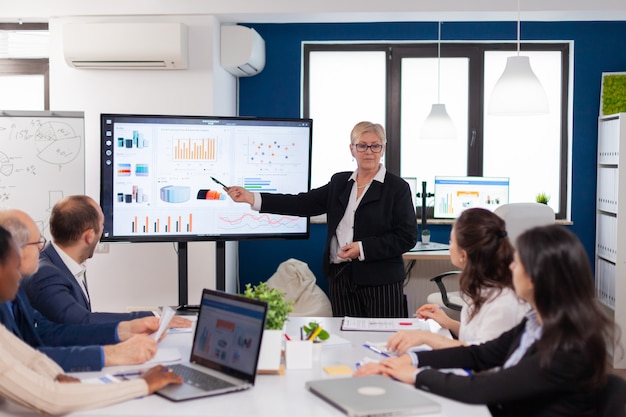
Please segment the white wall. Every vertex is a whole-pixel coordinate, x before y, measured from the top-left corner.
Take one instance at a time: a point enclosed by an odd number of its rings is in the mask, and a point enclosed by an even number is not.
[[[220,24],[214,16],[172,16],[99,17],[77,18],[67,17],[51,19],[49,23],[51,40],[50,61],[50,88],[51,110],[66,110],[83,111],[85,115],[86,194],[99,201],[99,166],[100,162],[99,119],[101,113],[206,115],[234,116],[236,109],[236,79],[219,66]],[[189,28],[189,67],[185,70],[77,70],[66,65],[63,56],[62,43],[63,23],[76,22],[104,22],[108,21],[127,22],[183,22]],[[108,253],[97,253],[87,263],[90,290],[94,311],[124,311],[127,307],[173,305],[178,305],[178,260],[173,243],[148,243],[134,244],[110,243]],[[198,304],[201,288],[215,288],[215,244],[207,242],[189,243],[189,303]],[[227,290],[234,291],[237,243],[228,243],[227,248]]]

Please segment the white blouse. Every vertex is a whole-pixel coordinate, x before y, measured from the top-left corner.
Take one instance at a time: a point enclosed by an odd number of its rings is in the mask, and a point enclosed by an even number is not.
[[[524,316],[530,309],[530,305],[524,301],[518,298],[514,290],[510,288],[505,288],[499,293],[492,288],[484,290],[487,297],[487,301],[482,306],[479,312],[469,321],[469,317],[473,306],[468,306],[467,301],[461,310],[460,321],[459,339],[469,345],[482,343],[493,339],[520,323]]]

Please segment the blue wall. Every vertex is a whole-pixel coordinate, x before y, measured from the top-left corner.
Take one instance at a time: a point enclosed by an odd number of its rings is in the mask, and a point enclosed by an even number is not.
[[[595,229],[596,148],[601,72],[626,71],[626,22],[522,22],[522,40],[574,41],[573,102],[572,192],[571,209],[573,224],[571,228],[582,241],[592,261],[594,253]],[[266,67],[258,76],[240,79],[240,116],[301,117],[301,42],[306,41],[350,40],[357,41],[431,40],[437,39],[436,22],[424,23],[311,24],[245,24],[259,32],[266,42]],[[327,287],[321,269],[323,248],[326,231],[325,225],[312,225],[311,239],[304,241],[240,241],[240,275],[242,283],[263,281],[271,276],[282,261],[292,257],[306,261],[322,286]],[[445,23],[442,30],[442,40],[516,40],[516,22],[488,22],[464,23]],[[433,226],[432,241],[447,242],[450,226]],[[529,160],[529,170],[533,166]]]

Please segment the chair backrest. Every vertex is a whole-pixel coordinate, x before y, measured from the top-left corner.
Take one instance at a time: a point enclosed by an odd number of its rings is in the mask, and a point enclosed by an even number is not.
[[[549,225],[555,223],[555,214],[552,208],[545,204],[531,202],[527,203],[512,203],[499,206],[494,212],[505,221],[507,233],[510,241],[514,245],[517,238],[521,233],[533,227]]]
[[[606,385],[601,389],[598,400],[598,416],[603,417],[626,417],[626,381],[618,376],[610,373],[608,376]]]

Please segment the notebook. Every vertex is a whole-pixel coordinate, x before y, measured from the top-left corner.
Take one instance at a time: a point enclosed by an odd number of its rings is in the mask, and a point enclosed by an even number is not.
[[[179,373],[185,381],[182,385],[169,385],[157,391],[158,394],[173,401],[186,400],[248,389],[254,385],[262,337],[267,311],[267,303],[214,290],[204,289],[202,295],[189,363],[170,366],[174,372]],[[185,375],[189,372],[199,374],[201,381]],[[210,385],[204,380],[211,380]]]
[[[381,375],[373,375],[369,376],[325,379],[306,382],[306,387],[312,392],[351,417],[363,417],[413,415],[436,413],[440,412],[441,408],[440,404],[428,398],[416,389]]]

